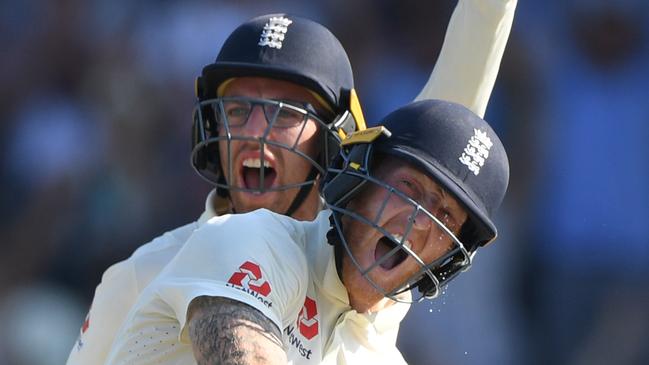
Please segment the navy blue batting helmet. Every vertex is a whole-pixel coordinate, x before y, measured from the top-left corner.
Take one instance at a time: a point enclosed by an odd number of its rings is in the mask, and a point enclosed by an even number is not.
[[[352,69],[346,52],[336,37],[325,27],[311,20],[286,14],[269,14],[252,19],[235,29],[225,41],[214,63],[205,66],[196,81],[196,90],[198,101],[194,114],[192,165],[199,174],[222,189],[221,193],[233,188],[225,182],[215,142],[232,136],[221,136],[209,128],[215,124],[209,122],[218,119],[219,87],[229,80],[239,77],[263,77],[291,82],[309,89],[332,114],[327,116],[317,115],[305,108],[304,113],[318,120],[323,125],[323,139],[320,154],[313,163],[316,172],[323,173],[332,158],[337,155],[340,141],[354,131],[365,128],[365,123],[354,87]],[[315,181],[316,173],[311,173],[304,186],[311,185]],[[272,144],[265,140],[259,140],[261,145]],[[263,168],[259,174],[263,181]]]
[[[433,179],[462,205],[469,215],[459,234],[452,237],[456,245],[448,254],[432,263],[425,263],[416,277],[409,278],[403,285],[395,289],[380,288],[365,275],[370,282],[386,295],[393,298],[400,292],[417,287],[424,297],[435,297],[442,285],[469,267],[476,249],[493,241],[498,233],[492,218],[503,199],[509,182],[509,164],[503,144],[488,123],[460,104],[438,100],[425,100],[412,103],[393,112],[383,119],[379,128],[386,128],[389,132],[375,134],[373,139],[352,137],[348,139],[342,157],[330,169],[322,192],[328,205],[332,210],[338,238],[333,241],[347,247],[354,242],[347,242],[343,234],[340,216],[347,215],[358,220],[357,215],[347,209],[348,204],[367,183],[378,184],[413,205],[413,214],[426,211],[422,204],[409,198],[394,188],[373,177],[372,165],[380,162],[376,156],[389,155],[408,162]],[[389,237],[396,247],[390,252],[396,254],[402,251],[410,256],[417,255],[402,244],[408,239]],[[366,222],[387,235],[377,224],[378,220]],[[431,220],[440,225],[445,224],[429,213]],[[363,272],[367,272],[369,268],[359,268]],[[360,133],[367,135],[372,129]],[[351,255],[348,247],[346,252]]]

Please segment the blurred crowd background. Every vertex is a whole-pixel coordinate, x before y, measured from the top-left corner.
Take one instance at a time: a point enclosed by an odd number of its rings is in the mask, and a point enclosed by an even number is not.
[[[312,18],[328,26],[347,48],[355,73],[357,88],[370,122],[413,99],[427,79],[437,57],[455,1],[371,0],[312,2],[294,0],[240,1],[192,0],[12,0],[0,2],[0,176],[2,187],[0,211],[0,365],[63,364],[74,342],[103,270],[157,235],[198,218],[210,187],[189,167],[190,133],[194,80],[203,66],[213,61],[225,37],[240,23],[259,14],[284,11]],[[498,219],[500,239],[477,254],[473,268],[448,286],[437,300],[414,305],[400,331],[399,345],[410,364],[621,364],[649,364],[649,59],[649,8],[644,0],[520,0],[513,28],[486,118],[500,134],[509,152],[512,173],[509,193]]]

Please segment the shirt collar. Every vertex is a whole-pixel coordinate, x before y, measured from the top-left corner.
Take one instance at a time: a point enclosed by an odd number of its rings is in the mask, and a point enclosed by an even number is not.
[[[210,219],[214,217],[219,216],[215,209],[217,197],[216,189],[213,189],[208,195],[205,204],[205,211],[201,215],[198,220],[198,225],[201,226]]]
[[[331,210],[327,209],[318,214],[316,221],[319,226],[317,231],[318,237],[310,237],[307,241],[307,257],[311,270],[315,276],[315,284],[319,287],[321,292],[341,306],[349,306],[349,300],[346,289],[340,279],[337,272],[335,262],[334,248],[326,241],[327,233],[331,228],[330,222],[329,218],[331,214]]]
[[[399,323],[403,320],[411,305],[407,303],[397,302],[374,313],[359,313],[350,308],[348,293],[338,274],[336,267],[334,250],[333,246],[320,240],[308,240],[309,243],[317,242],[318,247],[311,247],[308,253],[308,259],[313,271],[316,276],[316,285],[320,286],[323,293],[343,306],[349,307],[346,315],[358,318],[362,317],[365,321],[373,326],[376,332],[380,334],[398,329]],[[322,211],[318,216],[321,226],[320,236],[326,237],[326,232],[332,228],[329,222],[330,211],[326,209],[326,216]],[[411,292],[404,292],[397,297],[401,300],[408,303],[411,299]]]

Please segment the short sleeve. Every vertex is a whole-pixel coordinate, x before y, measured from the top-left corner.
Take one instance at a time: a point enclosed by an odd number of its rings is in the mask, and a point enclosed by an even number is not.
[[[259,310],[281,329],[295,320],[303,303],[308,282],[308,271],[303,247],[297,231],[279,221],[269,211],[257,211],[253,213],[226,216],[214,218],[193,233],[183,247],[155,282],[155,290],[160,298],[171,307],[181,326],[180,340],[187,343],[186,318],[188,307],[192,300],[200,296],[226,297],[247,304]]]

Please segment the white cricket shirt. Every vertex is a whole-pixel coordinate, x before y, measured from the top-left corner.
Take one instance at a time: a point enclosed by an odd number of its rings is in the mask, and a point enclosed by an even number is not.
[[[332,245],[311,240],[307,245],[306,255],[309,266],[309,283],[305,301],[296,321],[284,329],[284,342],[287,347],[289,361],[293,364],[318,364],[322,363],[333,364],[406,364],[396,346],[396,340],[400,323],[409,309],[409,304],[397,303],[376,313],[359,313],[350,307],[347,292],[339,277],[335,265],[334,250]],[[329,225],[320,223],[320,236],[325,237]]]
[[[416,100],[435,98],[461,103],[477,114],[483,116],[492,90],[512,24],[517,0],[459,0],[449,23],[442,49],[429,79]],[[193,231],[203,222],[215,215],[211,202],[213,191],[206,201],[206,210],[198,221],[166,233],[141,247],[129,258],[110,267],[103,275],[101,284],[97,287],[89,313],[80,330],[80,335],[71,352],[66,365],[103,364],[116,333],[139,294],[152,278],[156,276],[175,254]]]
[[[459,0],[450,20],[440,54],[428,81],[415,100],[440,99],[454,102],[464,105],[480,117],[484,117],[485,112],[498,72],[504,51],[512,26],[517,0]]]
[[[399,324],[408,310],[408,305],[396,304],[376,313],[358,313],[350,308],[347,293],[336,272],[332,247],[326,243],[326,233],[329,229],[329,211],[321,212],[314,222],[301,222],[263,209],[250,213],[214,218],[195,231],[171,262],[141,295],[119,332],[106,364],[195,364],[186,329],[186,314],[191,300],[200,296],[226,297],[248,304],[259,310],[283,330],[283,340],[290,364],[313,364],[328,363],[347,364],[387,360],[392,364],[405,363],[395,344]]]
[[[321,212],[316,220],[303,222],[263,209],[249,213],[229,215],[213,218],[196,230],[160,274],[141,294],[115,339],[106,364],[195,364],[186,329],[186,315],[190,302],[195,298],[201,296],[228,297],[247,304],[259,310],[282,329],[295,321],[304,303],[309,277],[305,252],[306,242],[323,241],[322,231],[326,232],[328,212]]]

